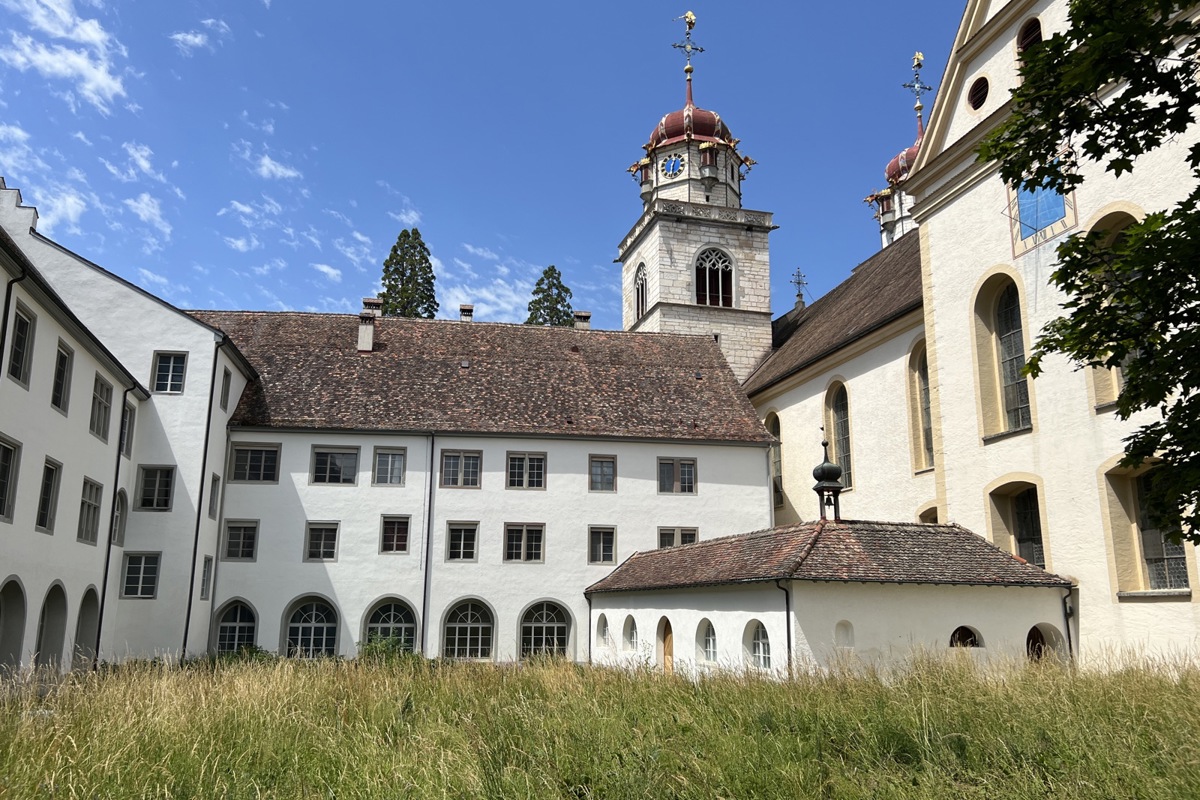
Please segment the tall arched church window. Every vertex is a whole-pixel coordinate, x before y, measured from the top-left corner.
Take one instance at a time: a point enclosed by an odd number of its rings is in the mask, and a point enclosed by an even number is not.
[[[709,248],[700,253],[696,261],[696,290],[697,304],[702,305],[724,307],[732,307],[733,285],[733,265],[728,255],[714,248]]]
[[[827,430],[831,432],[831,443],[833,447],[833,459],[842,469],[841,482],[844,488],[850,489],[853,485],[848,396],[846,387],[839,383],[830,389],[827,399]]]
[[[770,463],[774,505],[778,508],[784,504],[784,497],[782,479],[782,449],[780,421],[776,414],[772,413],[767,416],[766,427],[776,441],[770,447]]]
[[[646,314],[648,305],[648,284],[645,267],[644,263],[639,263],[635,275],[635,318],[640,319]]]
[[[998,343],[1002,400],[1007,430],[1018,430],[1031,427],[1030,405],[1027,378],[1021,373],[1025,363],[1025,355],[1019,293],[1015,285],[1011,283],[1000,294],[996,308],[996,332]]]
[[[918,469],[925,469],[934,466],[934,458],[932,432],[931,396],[927,354],[926,347],[922,344],[912,354],[910,364],[912,385],[911,404],[912,436],[914,445],[915,459]]]

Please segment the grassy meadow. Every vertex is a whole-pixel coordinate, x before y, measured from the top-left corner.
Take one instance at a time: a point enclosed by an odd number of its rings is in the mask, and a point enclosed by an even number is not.
[[[1061,664],[1033,664],[984,673],[965,658],[922,659],[885,678],[862,669],[807,676],[780,683],[743,675],[694,680],[549,662],[512,667],[399,659],[344,661],[269,660],[194,664],[182,669],[164,664],[136,664],[68,678],[53,687],[9,683],[0,693],[0,798],[524,798],[806,798],[1159,798],[1200,796],[1200,668],[1133,666],[1102,673],[1073,672]]]

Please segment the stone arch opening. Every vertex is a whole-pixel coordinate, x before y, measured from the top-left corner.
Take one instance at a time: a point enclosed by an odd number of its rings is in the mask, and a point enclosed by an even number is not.
[[[35,665],[55,671],[60,670],[67,630],[67,599],[61,584],[54,584],[46,594],[39,617],[35,656]]]

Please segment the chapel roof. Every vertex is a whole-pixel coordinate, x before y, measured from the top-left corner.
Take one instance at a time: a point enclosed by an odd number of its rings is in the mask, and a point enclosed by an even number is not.
[[[712,337],[554,328],[524,325],[376,317],[373,351],[357,352],[359,315],[286,312],[192,311],[191,316],[228,334],[260,376],[248,386],[230,422],[235,426],[284,428],[607,437],[731,442],[764,445],[771,440]]]
[[[949,524],[939,524],[817,520],[657,550],[635,553],[603,579],[586,589],[585,594],[686,588],[788,580],[831,582],[898,583],[965,585],[1068,587],[1071,582],[1001,550],[964,528]]]
[[[901,237],[860,264],[847,279],[790,320],[777,320],[776,325],[783,323],[784,330],[777,330],[776,348],[744,383],[744,390],[752,396],[894,320],[922,306],[920,234],[917,229]]]

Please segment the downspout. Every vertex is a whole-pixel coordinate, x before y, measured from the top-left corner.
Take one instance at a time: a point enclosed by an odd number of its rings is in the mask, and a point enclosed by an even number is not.
[[[588,653],[587,662],[590,666],[593,662],[592,654],[593,650],[592,629],[592,600],[590,596],[585,594],[585,598],[588,608],[588,619],[587,623],[588,635],[587,644],[588,642]]]
[[[435,472],[435,434],[431,431],[429,435],[429,468],[427,476],[426,528],[424,549],[425,561],[424,587],[422,599],[421,654],[428,657],[427,648],[429,621],[428,617],[430,604],[431,582],[431,567],[432,555],[431,551],[433,535]]]
[[[123,457],[120,433],[116,437],[117,449],[114,467],[112,502],[110,513],[110,520],[100,593],[95,646],[93,652],[93,656],[91,668],[95,670],[99,668],[102,631],[109,579],[112,551],[116,520],[116,505],[120,489],[119,482],[121,459]],[[122,395],[121,412],[124,416],[127,401],[131,389],[127,388]],[[125,514],[128,515],[128,507]]]
[[[3,356],[6,339],[8,320],[9,322],[11,301],[13,290],[13,285],[24,280],[28,277],[28,273],[23,270],[21,276],[11,279],[7,282],[2,319],[0,322],[0,364],[3,364]]]
[[[1074,659],[1071,629],[1071,624],[1072,610],[1069,601],[1072,593],[1072,589],[1065,589],[1065,593],[1061,599],[1064,621],[1064,625],[1068,649],[1068,657],[1073,660]]]
[[[212,428],[213,400],[215,395],[217,371],[220,351],[227,339],[222,335],[214,349],[209,395],[206,410],[207,417],[203,447],[200,482],[197,498],[197,508],[187,600],[180,657],[180,666],[186,662],[188,641],[190,630],[190,622],[195,592],[195,575],[198,556],[200,531],[205,511],[205,491],[208,481],[207,461]]]
[[[777,588],[784,592],[785,596],[786,634],[787,658],[787,672],[789,680],[793,678],[793,638],[792,599],[790,589],[783,586],[781,579],[775,581]]]

